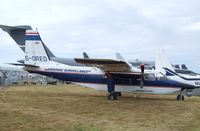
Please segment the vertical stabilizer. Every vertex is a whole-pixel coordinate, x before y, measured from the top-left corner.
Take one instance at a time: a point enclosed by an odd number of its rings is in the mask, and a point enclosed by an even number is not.
[[[116,58],[119,60],[125,60],[120,53],[116,53]]]
[[[161,51],[157,53],[155,60],[155,67],[156,69],[160,69],[167,68],[173,71],[174,71],[174,70],[168,59],[165,54],[164,51]]]
[[[4,31],[8,33],[18,45],[25,53],[25,43],[26,31],[28,30],[32,30],[32,27],[28,25],[14,26],[0,25],[0,28]],[[47,51],[47,52],[50,58],[51,57],[55,57],[55,56],[48,48],[44,43],[45,50]]]
[[[50,59],[49,58],[49,57],[42,41],[38,32],[36,31],[31,30],[27,30],[26,32],[25,43],[25,64],[34,65],[38,66],[42,64],[48,64]]]
[[[85,52],[83,52],[83,56],[85,59],[89,59],[89,57],[87,53]]]

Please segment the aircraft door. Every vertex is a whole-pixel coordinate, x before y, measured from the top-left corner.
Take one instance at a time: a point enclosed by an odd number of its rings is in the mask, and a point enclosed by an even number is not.
[[[153,73],[151,74],[145,75],[144,78],[145,81],[156,81],[156,78],[154,74]]]

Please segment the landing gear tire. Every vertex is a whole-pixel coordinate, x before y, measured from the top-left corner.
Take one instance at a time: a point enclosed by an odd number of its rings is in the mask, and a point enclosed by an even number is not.
[[[108,100],[117,100],[117,93],[113,92],[108,95]]]
[[[116,92],[114,93],[118,96],[122,96],[122,93],[120,92]]]
[[[178,94],[180,95],[177,95],[177,100],[178,100],[181,101],[179,100],[184,100],[184,96],[182,94]]]

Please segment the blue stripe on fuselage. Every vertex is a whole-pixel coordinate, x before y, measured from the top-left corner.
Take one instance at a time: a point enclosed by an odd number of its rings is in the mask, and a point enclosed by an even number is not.
[[[52,72],[35,71],[28,71],[31,73],[36,73],[47,76],[55,78],[60,80],[74,82],[81,82],[94,83],[105,84],[106,82],[106,78],[105,80],[104,75],[97,75],[89,74],[91,75],[85,74],[69,73]]]
[[[64,81],[75,82],[89,83],[94,84],[107,84],[107,80],[105,79],[103,74],[87,74],[69,73],[52,72],[34,71],[28,71],[31,73],[36,73],[47,76],[62,80]],[[168,87],[181,88],[181,84],[175,81],[165,80],[157,80],[153,81],[144,81],[144,85],[146,86],[163,87]],[[118,85],[123,85],[132,86],[130,85],[136,86],[140,86],[140,80],[139,80],[135,78],[123,78],[117,77],[119,78],[115,78],[115,84]]]

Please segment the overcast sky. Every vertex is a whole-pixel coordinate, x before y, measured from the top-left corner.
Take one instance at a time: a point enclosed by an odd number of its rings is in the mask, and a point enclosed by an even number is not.
[[[153,60],[157,51],[163,49],[172,63],[186,63],[190,69],[200,72],[200,1],[198,0],[53,0],[1,0],[0,7],[0,24],[13,26],[14,25],[30,25],[34,28],[38,29],[43,41],[56,56],[69,58],[82,57],[82,52],[84,51],[88,53],[90,57],[101,58],[114,58],[116,52],[120,52],[126,59],[132,60],[136,59],[147,60]],[[0,63],[14,62],[25,57],[23,52],[6,32],[0,30]]]

